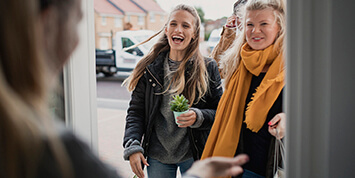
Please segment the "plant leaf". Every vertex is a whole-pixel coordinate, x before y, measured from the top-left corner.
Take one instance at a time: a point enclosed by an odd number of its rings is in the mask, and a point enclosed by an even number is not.
[[[189,109],[188,101],[189,100],[185,98],[184,95],[176,95],[172,96],[173,100],[170,100],[172,101],[168,104],[172,107],[169,108],[173,111],[180,112],[185,111]]]

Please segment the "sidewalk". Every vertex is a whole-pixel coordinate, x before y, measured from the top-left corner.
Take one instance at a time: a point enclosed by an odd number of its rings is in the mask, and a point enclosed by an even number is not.
[[[124,130],[125,124],[126,110],[111,109],[101,108],[97,108],[98,122],[98,146],[99,154],[100,158],[109,164],[117,169],[120,175],[124,178],[131,178],[135,175],[132,172],[128,161],[124,161],[123,156],[123,146],[122,148]]]
[[[134,174],[131,170],[130,166],[129,161],[125,161],[123,158],[123,140],[126,114],[126,110],[101,108],[97,107],[98,123],[98,146],[99,156],[101,159],[117,169],[119,174],[124,178],[133,178]],[[180,172],[177,170],[177,178],[181,178]],[[144,171],[147,177],[146,169]]]

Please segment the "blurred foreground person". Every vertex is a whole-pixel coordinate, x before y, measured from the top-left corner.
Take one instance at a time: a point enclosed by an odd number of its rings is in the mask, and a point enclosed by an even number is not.
[[[93,153],[88,146],[69,131],[61,124],[56,122],[48,109],[48,95],[55,86],[55,80],[77,45],[78,41],[77,26],[82,16],[80,0],[0,0],[0,121],[0,178],[106,178],[119,177],[115,171],[103,163]],[[247,160],[246,156],[241,156],[233,159],[222,159],[218,160],[212,159],[205,162],[200,162],[190,171],[191,175],[206,177],[203,173],[208,170],[213,173],[208,176],[220,175],[221,171],[225,175],[230,175],[240,173],[240,165]]]

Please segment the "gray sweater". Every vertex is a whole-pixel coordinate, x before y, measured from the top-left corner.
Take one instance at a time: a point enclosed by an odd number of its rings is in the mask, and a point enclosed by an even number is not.
[[[169,103],[173,94],[169,93],[165,93],[163,96],[162,103],[160,109],[160,111],[164,117],[160,117],[156,120],[153,131],[151,139],[151,144],[149,148],[149,156],[163,163],[168,164],[173,164],[185,161],[190,158],[192,158],[192,153],[190,150],[190,142],[188,137],[187,128],[180,128],[176,125],[173,113],[170,109]],[[172,71],[169,70],[176,70],[179,66],[180,62],[173,61],[168,59],[168,56],[164,62],[164,76],[166,76],[164,79],[164,90],[166,90],[171,79],[171,75],[167,75]]]
[[[187,131],[187,128],[180,128],[176,125],[173,113],[170,109],[170,102],[173,94],[168,92],[163,94],[162,102],[160,107],[160,111],[163,117],[157,117],[150,140],[149,152],[148,156],[161,162],[167,164],[174,164],[182,162],[193,158],[193,156],[190,147],[190,143]],[[178,68],[181,62],[173,61],[168,58],[169,52],[164,61],[164,92],[167,88],[172,75],[169,75]],[[125,149],[124,158],[127,160],[130,155],[136,152],[142,152],[145,150],[142,149],[138,140],[132,140],[125,145]],[[195,128],[200,127],[204,119],[202,113],[199,109],[195,108],[189,108],[196,113],[197,118],[195,123],[189,127]]]

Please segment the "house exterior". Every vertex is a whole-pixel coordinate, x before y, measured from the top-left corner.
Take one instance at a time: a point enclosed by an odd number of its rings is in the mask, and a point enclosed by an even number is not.
[[[129,0],[108,0],[114,6],[119,10],[123,12],[124,16],[124,24],[126,23],[130,23],[133,25],[133,29],[137,30],[140,29],[144,29],[145,25],[145,18],[146,14],[142,9],[137,6],[132,2]]]
[[[94,0],[94,4],[95,28],[95,48],[100,49],[110,49],[112,48],[114,33],[117,31],[122,31],[123,29],[123,24],[124,14],[116,8],[109,2],[106,0]]]
[[[95,49],[112,49],[115,43],[115,36],[116,32],[126,30],[139,30],[144,29],[156,31],[160,30],[164,25],[168,15],[154,0],[94,0],[95,20]]]
[[[147,14],[146,17],[145,21],[147,22],[145,25],[145,29],[156,31],[158,31],[162,29],[167,19],[167,14],[155,1],[151,0],[129,0],[138,6],[140,8]]]

